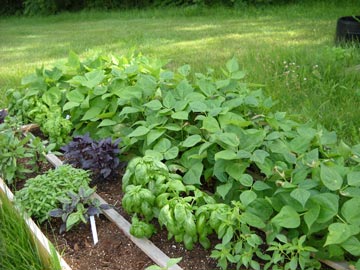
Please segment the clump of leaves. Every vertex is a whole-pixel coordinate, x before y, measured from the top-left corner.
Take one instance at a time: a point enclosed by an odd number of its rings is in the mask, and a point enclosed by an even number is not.
[[[151,224],[140,220],[139,219],[136,215],[132,217],[130,232],[133,236],[140,238],[150,238],[156,231],[155,227]]]
[[[91,197],[95,192],[95,189],[90,188],[86,186],[81,186],[76,194],[72,191],[67,192],[67,197],[61,197],[57,200],[62,204],[62,208],[56,208],[50,211],[49,214],[52,217],[57,217],[61,218],[63,223],[60,228],[60,233],[63,233],[64,231],[68,231],[80,222],[87,223],[91,215],[92,216],[99,215],[101,212],[101,210],[106,210],[111,208],[108,204],[100,204],[99,200]]]
[[[54,145],[48,145],[47,141],[41,140],[35,137],[30,133],[23,134],[21,127],[15,117],[8,117],[6,121],[0,125],[0,175],[8,184],[12,184],[17,179],[24,179],[27,173],[37,172],[40,167],[41,163],[45,159],[43,155],[54,148]]]
[[[8,115],[7,111],[3,109],[4,110],[0,110],[0,124],[4,123],[4,120],[7,115]]]
[[[43,174],[27,180],[24,187],[15,194],[16,201],[20,206],[24,210],[31,216],[37,219],[41,223],[49,218],[49,212],[53,209],[59,206],[58,198],[69,192],[78,192],[80,186],[87,187],[91,180],[87,171],[75,168],[69,165],[62,165]]]
[[[64,152],[64,156],[67,162],[75,167],[84,169],[85,170],[90,170],[95,181],[109,179],[114,179],[118,176],[120,165],[119,155],[120,151],[119,146],[120,138],[113,142],[112,142],[111,138],[108,138],[96,141],[90,138],[89,134],[75,136],[71,142],[61,148]]]

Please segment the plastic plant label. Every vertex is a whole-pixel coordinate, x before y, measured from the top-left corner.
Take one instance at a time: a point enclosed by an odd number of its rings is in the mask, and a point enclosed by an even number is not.
[[[93,239],[94,245],[96,245],[98,241],[98,236],[96,226],[95,220],[94,216],[90,216],[90,220],[91,228]]]

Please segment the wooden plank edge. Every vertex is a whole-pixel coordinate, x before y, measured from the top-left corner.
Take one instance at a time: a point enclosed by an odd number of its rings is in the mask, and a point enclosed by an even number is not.
[[[319,261],[323,263],[336,270],[357,270],[353,267],[355,266],[350,265],[346,262],[338,262],[327,260],[320,259]]]
[[[50,246],[50,242],[38,227],[34,221],[30,218],[28,217],[24,217],[25,222],[34,238],[36,240],[40,250],[44,255],[44,252],[50,261],[50,259],[54,251],[51,250]],[[10,189],[8,188],[6,184],[2,178],[0,178],[0,187],[1,191],[5,194],[10,202],[14,202],[14,196]],[[72,270],[71,268],[60,255],[55,249],[55,251],[57,256],[59,260],[60,264],[62,270]],[[15,208],[18,210],[16,207]]]
[[[136,245],[150,258],[157,264],[161,267],[166,267],[167,263],[170,259],[168,256],[149,240],[145,238],[136,238],[130,234],[130,230],[131,224],[122,216],[118,212],[113,209],[107,210],[102,210],[103,214],[111,221],[114,222],[119,229]],[[47,154],[46,157],[53,166],[57,167],[63,164],[61,160],[57,156],[53,154]],[[101,204],[109,204],[101,197],[96,193],[92,196],[99,200]],[[181,270],[183,269],[177,264],[169,268],[169,270]]]

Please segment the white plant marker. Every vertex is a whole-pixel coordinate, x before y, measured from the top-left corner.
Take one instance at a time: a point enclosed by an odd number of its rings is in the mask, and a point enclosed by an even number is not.
[[[95,220],[94,216],[90,216],[90,220],[91,228],[93,239],[94,245],[96,245],[98,241],[98,236],[96,226]]]

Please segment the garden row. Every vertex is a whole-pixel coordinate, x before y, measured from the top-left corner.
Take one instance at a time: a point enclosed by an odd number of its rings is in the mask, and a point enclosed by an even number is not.
[[[108,178],[116,177],[122,164],[128,164],[122,180],[124,195],[122,203],[124,209],[133,216],[131,233],[138,237],[150,237],[154,232],[152,222],[155,218],[168,232],[168,237],[182,243],[190,250],[197,241],[205,248],[212,248],[211,256],[217,259],[220,267],[227,270],[228,264],[255,269],[320,269],[320,260],[345,260],[360,269],[360,229],[360,167],[360,145],[350,146],[338,141],[335,133],[309,123],[298,123],[282,112],[272,112],[273,101],[259,90],[250,88],[243,80],[244,75],[235,59],[229,60],[223,70],[223,78],[216,78],[210,68],[206,74],[192,73],[190,66],[184,65],[175,72],[163,68],[163,63],[140,55],[122,56],[99,56],[82,61],[74,54],[70,54],[68,61],[50,69],[42,68],[22,80],[22,86],[7,92],[9,116],[4,126],[14,123],[37,123],[50,142],[47,148],[61,149],[67,162],[91,172],[69,173],[76,178],[65,188],[77,194],[80,186],[91,185],[89,175],[99,185],[105,185]],[[52,200],[36,205],[37,198],[31,198],[30,185],[36,185],[36,180],[29,180],[18,194],[18,200],[41,222],[49,218],[49,211],[62,205],[57,214],[63,215],[69,204],[81,214],[65,215],[65,229],[84,218],[84,207],[75,207],[88,193],[83,191],[71,199],[57,201],[58,194],[52,193]],[[2,131],[1,136],[8,136],[6,141],[1,138],[3,149],[10,154],[2,155],[0,167],[3,178],[11,184],[23,170],[15,163],[18,157],[39,157],[38,152],[47,152],[40,140],[24,138],[15,142],[13,137]],[[208,238],[215,233],[221,242],[214,246]],[[26,145],[29,141],[31,146],[10,148],[16,145]],[[51,172],[46,177],[60,179]],[[99,211],[99,204],[94,207],[86,208]],[[26,207],[29,202],[35,205]],[[30,149],[37,149],[29,154]]]

